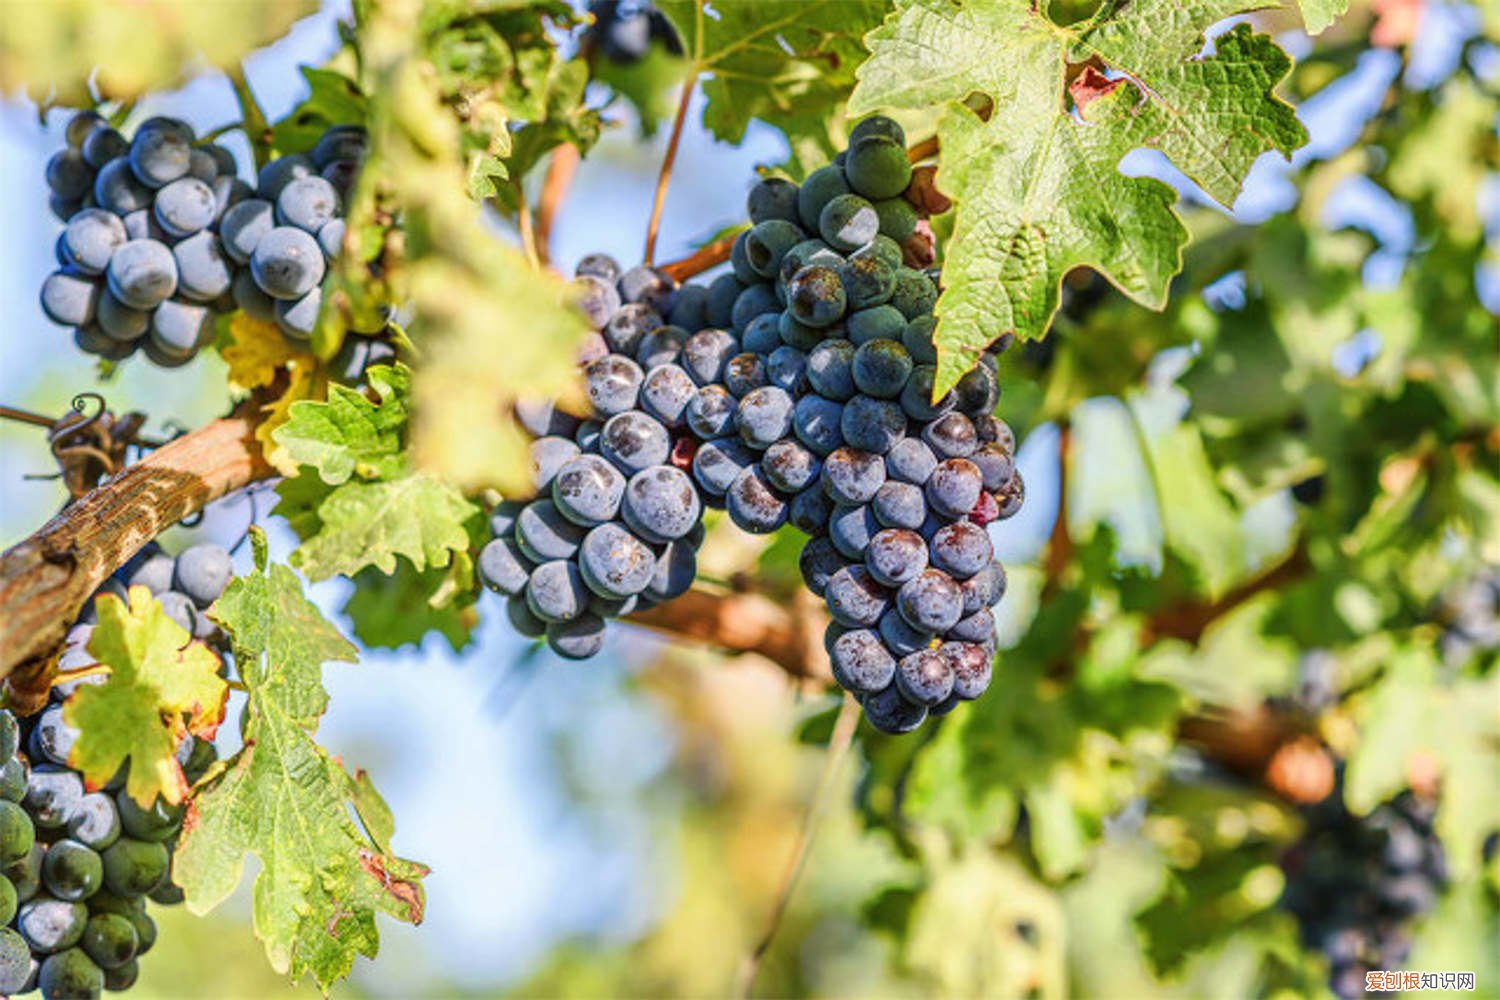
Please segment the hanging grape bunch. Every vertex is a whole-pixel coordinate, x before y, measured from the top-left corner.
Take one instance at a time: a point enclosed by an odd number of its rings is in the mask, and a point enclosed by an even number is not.
[[[1411,947],[1413,922],[1432,909],[1446,882],[1444,853],[1433,828],[1436,805],[1406,791],[1362,817],[1351,814],[1344,804],[1341,786],[1324,800],[1306,811],[1307,829],[1281,860],[1287,881],[1281,902],[1297,919],[1305,945],[1322,952],[1330,962],[1330,985],[1335,995],[1347,999],[1365,995],[1365,972],[1401,969]]]
[[[488,586],[506,596],[509,619],[523,636],[544,637],[557,654],[575,659],[589,658],[602,648],[605,621],[682,595],[696,577],[696,552],[703,539],[701,496],[684,468],[696,445],[688,407],[699,387],[710,384],[735,345],[724,330],[702,330],[704,290],[694,285],[678,289],[656,270],[640,266],[623,273],[615,260],[597,253],[582,260],[577,271],[584,311],[596,329],[581,353],[582,370],[593,412],[589,419],[576,418],[541,400],[517,406],[517,418],[531,436],[532,477],[537,498],[528,503],[508,502],[497,507],[490,521],[495,538],[481,552],[478,571]]]
[[[129,141],[94,111],[77,114],[67,128],[68,147],[49,160],[46,173],[55,214],[66,224],[55,249],[60,269],[47,278],[40,293],[43,310],[54,322],[74,328],[75,343],[84,351],[116,362],[139,350],[160,367],[186,365],[212,337],[215,316],[240,308],[256,318],[276,322],[289,338],[308,339],[321,305],[320,282],[343,237],[342,203],[364,150],[364,131],[349,127],[330,128],[310,154],[287,155],[262,168],[255,190],[238,178],[235,158],[224,146],[200,143],[188,124],[165,116],[145,120]]]
[[[170,866],[184,811],[158,798],[148,810],[124,792],[126,768],[100,790],[86,790],[81,774],[68,763],[78,733],[63,720],[63,704],[81,684],[102,683],[102,671],[59,683],[51,689],[52,703],[28,719],[0,710],[0,877],[0,994],[15,995],[38,989],[45,998],[97,996],[101,990],[126,991],[137,978],[139,958],[152,948],[157,932],[146,903],[173,904],[181,901],[182,891],[170,881]],[[194,545],[173,559],[152,543],[101,588],[69,631],[57,664],[60,671],[83,671],[96,666],[87,646],[93,632],[94,601],[106,593],[121,598],[126,583],[149,587],[170,617],[196,638],[222,647],[222,637],[201,613],[221,594],[231,574],[228,552],[215,545]],[[175,755],[189,784],[198,780],[217,757],[213,743],[187,735]]]
[[[789,523],[812,537],[800,558],[805,581],[830,607],[827,644],[837,682],[861,699],[874,726],[901,733],[985,691],[995,649],[993,611],[1006,586],[985,526],[1018,511],[1024,492],[1009,428],[991,414],[998,400],[997,359],[990,353],[942,399],[934,401],[936,277],[902,263],[920,214],[905,196],[913,176],[899,125],[874,117],[854,128],[850,150],[798,186],[782,179],[763,179],[748,196],[751,227],[734,243],[730,270],[708,285],[677,288],[649,267],[621,273],[614,261],[595,255],[579,265],[585,308],[596,329],[584,370],[594,418],[581,422],[549,406],[523,408],[541,500],[501,506],[480,565],[485,582],[508,597],[511,618],[525,635],[543,634],[566,656],[591,656],[602,644],[603,620],[681,593],[693,576],[691,552],[701,506],[720,508],[743,530],[764,534]],[[650,519],[639,508],[646,482],[658,482]],[[668,588],[650,585],[648,566],[676,581]],[[658,531],[668,511],[687,535]],[[580,511],[573,491],[586,489],[594,506]],[[683,484],[682,464],[689,464],[696,492]]]

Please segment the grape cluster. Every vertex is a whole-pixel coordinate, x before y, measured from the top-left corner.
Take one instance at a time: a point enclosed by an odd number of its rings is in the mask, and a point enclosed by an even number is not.
[[[343,125],[328,130],[310,154],[284,155],[261,169],[255,189],[238,178],[235,157],[221,145],[200,143],[187,123],[163,116],[145,120],[129,140],[94,111],[76,114],[67,127],[68,147],[52,157],[46,169],[53,211],[66,225],[55,246],[59,268],[45,280],[40,295],[43,310],[52,321],[74,328],[74,340],[82,350],[116,362],[139,350],[159,367],[186,365],[212,337],[215,315],[241,309],[258,318],[276,322],[289,338],[308,339],[321,307],[320,282],[344,238],[341,205],[365,149],[364,131]]]
[[[63,704],[81,685],[102,683],[106,676],[99,672],[53,685],[50,704],[30,719],[0,712],[0,867],[0,995],[17,995],[39,989],[44,997],[88,997],[129,988],[137,978],[138,960],[153,944],[157,933],[145,903],[172,904],[182,901],[182,891],[170,881],[169,871],[184,812],[159,798],[145,809],[125,793],[126,767],[101,789],[89,792],[68,758],[79,733],[63,720]],[[127,584],[150,587],[169,616],[197,639],[222,647],[223,637],[201,613],[220,595],[232,574],[228,551],[214,545],[193,545],[174,559],[152,542],[96,592],[122,596]],[[96,621],[92,599],[81,618],[68,632],[58,662],[59,671],[83,670],[96,664],[87,647]],[[217,757],[213,743],[187,735],[175,755],[189,783],[197,781]]]
[[[749,193],[750,228],[734,243],[730,270],[706,291],[707,319],[735,331],[742,351],[723,362],[719,424],[693,428],[711,438],[697,452],[693,470],[706,497],[723,503],[735,524],[752,533],[770,532],[787,522],[813,537],[800,556],[808,588],[825,600],[833,619],[825,640],[837,682],[859,697],[872,724],[886,732],[905,732],[986,690],[995,649],[994,607],[1007,582],[984,525],[1017,513],[1024,493],[1010,429],[992,415],[999,396],[996,355],[989,353],[942,399],[932,399],[936,372],[933,308],[939,291],[934,275],[906,266],[904,248],[918,227],[918,211],[904,195],[913,177],[900,127],[892,120],[875,116],[854,127],[849,149],[798,185],[776,178],[763,180]]]
[[[1326,799],[1307,810],[1305,832],[1281,860],[1287,881],[1281,902],[1297,919],[1305,945],[1324,953],[1330,962],[1332,992],[1345,999],[1363,996],[1366,971],[1400,969],[1411,947],[1412,922],[1433,907],[1446,882],[1443,850],[1433,830],[1436,805],[1407,791],[1362,817],[1349,813],[1338,789]]]
[[[701,392],[711,388],[736,344],[724,330],[704,329],[704,288],[678,287],[660,272],[643,266],[624,271],[606,255],[589,255],[577,266],[582,306],[595,329],[579,356],[593,414],[587,420],[575,417],[542,400],[517,404],[519,422],[534,438],[529,448],[536,500],[502,502],[491,515],[492,539],[477,560],[482,581],[507,598],[508,617],[521,635],[544,638],[559,655],[577,660],[593,656],[602,646],[606,619],[642,610],[685,593],[696,575],[696,552],[703,539],[701,496],[684,467],[694,454],[693,407]]]
[[[585,35],[586,45],[596,50],[612,63],[620,65],[633,65],[645,58],[653,42],[660,42],[674,55],[682,54],[681,41],[669,21],[653,4],[644,0],[591,0],[587,9],[593,20]]]

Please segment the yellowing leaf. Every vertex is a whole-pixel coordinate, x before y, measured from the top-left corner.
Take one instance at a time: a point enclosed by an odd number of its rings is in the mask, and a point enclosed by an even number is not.
[[[229,318],[229,343],[218,349],[229,368],[228,379],[231,385],[246,390],[269,386],[274,380],[279,369],[303,357],[312,357],[292,345],[275,323],[254,319],[242,311],[237,311]]]
[[[148,807],[158,794],[171,803],[181,802],[188,790],[185,778],[173,754],[186,733],[211,739],[224,716],[228,688],[218,673],[220,659],[171,620],[145,587],[136,586],[129,591],[129,605],[109,594],[96,600],[98,620],[88,646],[88,653],[111,670],[104,684],[81,686],[64,705],[64,721],[81,731],[70,755],[69,764],[81,771],[90,788],[104,785],[127,761],[131,764],[125,790],[140,804]]]
[[[205,62],[213,66],[232,68],[247,53],[281,36],[296,19],[315,13],[318,5],[310,0],[215,0],[209,4],[178,0],[51,0],[43,4],[6,3],[0,36],[0,90],[8,92],[27,86],[33,93],[76,105],[90,103],[92,88],[107,98],[130,98],[152,88],[174,85]]]

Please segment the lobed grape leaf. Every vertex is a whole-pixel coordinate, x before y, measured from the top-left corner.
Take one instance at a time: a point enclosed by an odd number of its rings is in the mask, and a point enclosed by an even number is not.
[[[249,52],[280,37],[299,18],[315,13],[318,6],[313,0],[223,0],[210,4],[183,3],[178,0],[94,0],[35,7],[28,15],[20,5],[9,5],[0,36],[0,89],[8,93],[24,87],[40,97],[75,106],[90,106],[96,94],[108,99],[132,98],[152,88],[170,88],[204,63],[223,68],[233,67]]]
[[[355,589],[343,611],[350,619],[355,637],[366,647],[395,648],[420,643],[429,632],[436,631],[445,638],[455,652],[468,645],[477,620],[472,559],[467,552],[457,552],[447,567],[432,567],[420,572],[405,562],[398,563],[394,572],[386,575],[373,568],[362,569],[354,578]]]
[[[688,73],[700,75],[705,97],[704,124],[717,137],[732,144],[740,142],[752,117],[781,128],[795,146],[809,139],[831,156],[833,148],[829,127],[854,82],[854,69],[866,56],[859,37],[880,23],[889,6],[882,0],[759,0],[755,3],[710,3],[705,0],[662,0],[656,5],[676,28],[684,44]]]
[[[189,786],[173,753],[186,734],[212,739],[224,717],[228,688],[219,674],[220,658],[171,620],[146,587],[131,587],[128,604],[111,594],[95,600],[98,618],[87,649],[97,662],[109,666],[109,678],[101,685],[82,685],[64,704],[64,721],[80,731],[69,757],[69,764],[81,772],[90,789],[102,786],[129,762],[126,792],[145,808],[159,796],[174,804],[186,798]]]
[[[373,366],[365,371],[365,380],[377,400],[372,401],[366,393],[338,384],[330,384],[327,401],[302,400],[291,404],[287,421],[274,431],[272,438],[295,464],[315,467],[325,483],[337,486],[356,474],[367,479],[390,479],[399,476],[408,464],[402,446],[402,433],[408,420],[407,401],[411,372],[403,363]]]
[[[958,205],[953,234],[946,247],[943,293],[937,304],[938,394],[953,386],[989,343],[1008,331],[1028,340],[1042,336],[1058,306],[1062,277],[1077,266],[1093,267],[1134,300],[1158,310],[1165,304],[1168,280],[1179,270],[1187,232],[1172,209],[1175,193],[1159,180],[1126,177],[1117,170],[1121,157],[1135,148],[1159,149],[1215,199],[1230,204],[1255,157],[1272,149],[1286,156],[1307,139],[1291,108],[1271,92],[1290,69],[1290,59],[1268,38],[1240,25],[1213,40],[1213,52],[1203,56],[1205,30],[1225,17],[1268,5],[1257,0],[1150,0],[1105,4],[1091,19],[1065,28],[1048,19],[1045,8],[1015,0],[900,0],[896,12],[866,38],[872,55],[860,68],[849,111],[859,115],[885,108],[945,108],[937,128],[942,154],[937,183]],[[976,92],[990,103],[982,116],[967,103]]]
[[[464,523],[478,509],[449,484],[424,473],[417,473],[391,481],[348,481],[315,502],[316,529],[292,555],[291,562],[314,582],[335,575],[351,576],[368,565],[387,573],[395,572],[398,556],[406,556],[417,570],[447,565],[454,553],[468,551],[469,539]]]
[[[304,596],[295,575],[284,566],[266,566],[263,546],[257,546],[257,571],[233,581],[215,606],[213,617],[228,631],[248,694],[243,726],[244,747],[204,785],[190,805],[173,871],[193,913],[204,914],[229,896],[242,878],[245,854],[254,854],[262,866],[253,886],[253,921],[272,966],[296,979],[310,973],[322,989],[349,972],[357,954],[372,958],[378,949],[377,911],[416,924],[422,919],[424,866],[395,857],[385,846],[391,832],[389,812],[364,775],[352,776],[313,741],[328,696],[320,681],[325,661],[355,661],[356,651]],[[360,817],[374,827],[363,831],[349,815],[352,804]]]
[[[337,125],[362,124],[367,117],[367,102],[358,85],[348,76],[336,69],[304,66],[300,70],[309,87],[309,95],[284,118],[276,122],[272,130],[272,146],[282,154],[307,151],[313,148],[329,127]]]

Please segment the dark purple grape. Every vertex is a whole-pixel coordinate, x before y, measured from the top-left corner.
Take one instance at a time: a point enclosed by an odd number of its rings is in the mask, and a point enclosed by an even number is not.
[[[871,503],[871,508],[878,522],[885,528],[904,528],[914,530],[921,528],[927,517],[927,509],[922,488],[909,483],[888,480],[880,487]]]
[[[827,584],[836,573],[851,564],[839,554],[827,538],[812,538],[803,548],[799,556],[799,569],[805,584],[815,596],[824,597]]]
[[[793,428],[797,438],[817,455],[827,456],[843,445],[841,426],[843,404],[819,396],[809,395],[797,401],[793,415]]]
[[[908,701],[899,693],[896,683],[892,684],[882,691],[866,697],[862,703],[866,718],[875,729],[891,735],[898,735],[914,731],[926,718],[929,712],[926,708]]]
[[[877,531],[870,539],[864,557],[871,576],[884,585],[895,588],[901,586],[926,571],[929,561],[927,544],[918,532],[900,528],[888,528]]]
[[[963,458],[971,454],[979,443],[974,427],[968,417],[956,412],[948,412],[938,417],[923,429],[922,438],[940,459]]]
[[[828,536],[841,554],[855,560],[866,558],[867,550],[873,537],[881,529],[868,506],[835,506],[828,520]],[[872,571],[872,575],[880,576]]]
[[[808,448],[794,439],[784,438],[769,445],[761,459],[761,467],[768,481],[778,490],[788,493],[798,493],[816,483],[821,470],[822,460]]]
[[[826,583],[824,597],[834,620],[851,627],[867,627],[875,625],[891,604],[891,592],[878,583],[863,565],[849,565],[835,572]]]
[[[973,509],[982,491],[982,477],[978,468],[975,464],[964,458],[949,458],[939,463],[925,485],[925,493],[927,501],[932,510],[941,516],[952,518],[964,517]]]
[[[920,631],[944,633],[954,626],[961,617],[963,606],[962,593],[957,583],[944,572],[929,568],[920,572],[902,585],[897,593],[897,606],[908,623]]]
[[[821,479],[827,495],[837,503],[854,506],[869,503],[885,480],[884,460],[878,455],[847,447],[840,447],[827,456],[824,462]]]
[[[990,684],[992,672],[992,656],[979,644],[968,642],[946,642],[938,651],[948,665],[953,680],[951,693],[963,700],[974,700],[984,693]]]
[[[932,564],[957,580],[962,580],[977,574],[993,561],[993,547],[986,530],[965,519],[943,526],[932,536],[930,548]]]
[[[840,431],[846,446],[882,456],[906,435],[908,419],[899,405],[890,399],[878,399],[864,395],[857,395],[846,404],[841,416]]]
[[[868,629],[856,629],[842,633],[833,643],[830,653],[830,663],[836,681],[847,690],[859,693],[875,693],[887,687],[895,676],[897,664],[877,633]]]
[[[755,534],[766,534],[779,528],[787,519],[787,502],[777,495],[757,465],[752,465],[741,472],[731,485],[726,494],[726,509],[732,521],[743,530]]]

